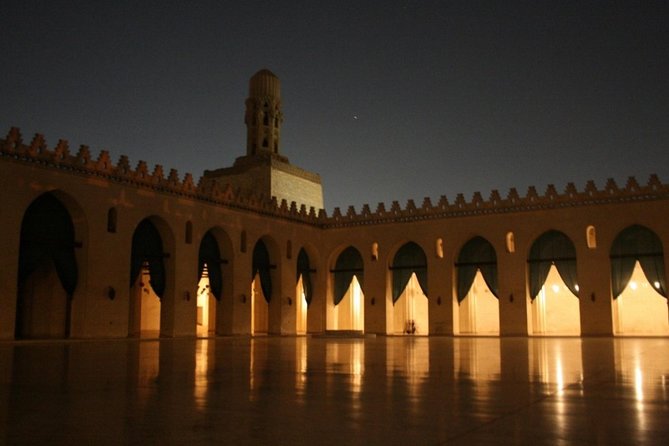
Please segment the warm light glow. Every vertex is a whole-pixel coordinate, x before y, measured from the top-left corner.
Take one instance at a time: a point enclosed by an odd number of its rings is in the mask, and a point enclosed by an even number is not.
[[[546,335],[580,335],[580,305],[579,300],[564,283],[555,265],[551,265],[545,283],[538,295],[532,302],[532,333]]]
[[[389,309],[392,311],[393,321],[392,329],[394,334],[428,334],[428,302],[427,297],[423,293],[415,273],[411,276],[404,290],[400,296]]]
[[[251,293],[251,330],[252,334],[259,333],[267,333],[268,331],[269,306],[264,296],[260,282],[260,278],[259,273],[257,273],[251,285],[252,290]]]
[[[666,298],[658,293],[659,281],[654,281],[651,285],[645,275],[638,261],[634,267],[629,283],[619,297],[613,300],[615,333],[619,335],[669,335],[669,311]]]
[[[364,330],[364,295],[356,276],[354,276],[346,293],[340,302],[334,306],[333,313],[333,324],[332,329],[337,330]]]
[[[634,376],[635,390],[635,394],[636,400],[640,402],[644,400],[643,389],[643,376],[640,366],[635,367]]]
[[[201,340],[196,344],[195,359],[195,371],[194,394],[194,400],[197,408],[203,410],[207,408],[208,377],[209,363],[209,340]]]
[[[556,362],[556,377],[557,391],[559,395],[563,394],[564,390],[564,373],[561,359],[558,355]]]
[[[489,289],[480,271],[478,269],[468,295],[460,302],[454,315],[459,323],[459,334],[482,334],[495,335],[499,334],[499,304],[498,300]]]
[[[207,265],[205,263],[201,279],[198,284],[197,297],[197,316],[196,314],[197,332],[197,336],[207,336],[210,328],[209,326],[210,314],[210,305],[209,305],[211,296],[210,289],[210,285]]]
[[[306,300],[306,296],[303,281],[302,275],[300,275],[298,282],[296,286],[296,330],[297,334],[307,334],[307,314],[308,304]]]
[[[329,374],[338,374],[349,375],[350,379],[350,389],[352,394],[359,394],[362,389],[362,378],[365,372],[364,367],[364,342],[355,341],[353,342],[334,342],[326,344],[326,369]]]
[[[296,354],[295,358],[296,362],[295,385],[295,389],[298,402],[303,404],[305,401],[306,387],[308,379],[307,369],[308,371],[307,354],[307,339],[304,337],[296,337]]]
[[[134,311],[138,311],[140,320],[139,324],[140,334],[141,337],[155,337],[159,336],[160,324],[161,300],[155,293],[151,284],[151,279],[147,262],[143,266],[137,283],[134,288],[134,293],[135,305],[140,307]]]

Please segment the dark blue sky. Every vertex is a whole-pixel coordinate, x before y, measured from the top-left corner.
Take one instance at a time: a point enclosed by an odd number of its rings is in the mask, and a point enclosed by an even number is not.
[[[107,148],[115,159],[126,153],[134,166],[141,159],[199,177],[204,170],[227,166],[245,152],[244,103],[251,74],[268,67],[281,79],[283,104],[282,151],[292,163],[322,175],[327,209],[398,200],[449,197],[499,189],[504,196],[511,186],[523,193],[532,184],[542,193],[550,182],[562,190],[570,180],[581,189],[589,178],[601,186],[609,176],[622,185],[630,174],[644,182],[652,172],[669,182],[669,7],[664,1],[604,2],[580,1],[321,1],[160,2],[119,1],[3,1],[0,16],[0,47],[3,63],[0,91],[0,134],[17,125],[29,140],[36,131],[44,134],[51,147],[62,137],[74,148],[86,143],[94,153]]]

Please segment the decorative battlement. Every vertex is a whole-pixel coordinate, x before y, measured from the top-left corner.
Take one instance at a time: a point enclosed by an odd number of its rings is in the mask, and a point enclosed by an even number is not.
[[[317,225],[325,216],[324,211],[317,214],[314,208],[298,207],[295,202],[288,204],[285,199],[279,203],[276,198],[249,194],[238,189],[234,190],[230,185],[221,187],[214,183],[201,178],[195,184],[192,174],[186,173],[181,180],[176,169],[171,169],[166,177],[162,165],[156,165],[151,172],[145,161],[139,161],[135,169],[132,168],[128,157],[123,154],[114,165],[107,150],[101,151],[96,160],[92,157],[88,146],[82,145],[75,155],[71,154],[68,142],[60,139],[55,148],[49,149],[42,134],[36,134],[29,144],[24,144],[19,128],[11,128],[6,138],[0,140],[0,158],[37,165],[41,167],[69,171],[74,174],[101,177],[114,182],[140,188],[147,188],[167,194],[180,196],[233,208],[248,210],[259,213],[303,222],[308,224]]]
[[[162,165],[156,165],[151,172],[145,161],[139,161],[135,169],[131,168],[128,156],[121,156],[116,164],[111,161],[108,151],[101,151],[96,160],[92,157],[88,146],[81,145],[76,155],[71,154],[67,141],[61,139],[53,149],[49,149],[43,136],[37,133],[29,144],[24,144],[19,129],[12,127],[6,138],[0,140],[0,157],[18,162],[35,164],[41,167],[69,171],[75,174],[102,177],[114,182],[140,188],[147,188],[161,192],[237,209],[241,209],[327,228],[410,222],[423,220],[530,211],[640,201],[651,201],[669,198],[669,184],[663,184],[657,175],[651,175],[646,185],[640,185],[634,177],[629,177],[624,187],[620,188],[613,179],[609,179],[603,189],[598,189],[593,181],[588,181],[584,189],[580,192],[573,183],[568,183],[563,193],[559,193],[554,185],[548,185],[543,195],[539,194],[534,186],[529,187],[525,196],[521,197],[516,188],[511,188],[505,198],[496,190],[492,191],[487,201],[480,192],[475,192],[469,202],[459,193],[452,203],[443,195],[435,205],[427,196],[419,208],[413,200],[409,200],[404,208],[394,200],[388,210],[383,202],[373,212],[368,204],[363,205],[360,214],[350,205],[344,215],[340,208],[335,208],[331,216],[324,211],[306,207],[262,195],[255,195],[228,186],[222,187],[211,181],[205,181],[203,176],[196,184],[189,172],[181,180],[176,169],[171,169],[166,178]]]
[[[646,185],[641,186],[634,177],[629,177],[624,188],[620,188],[613,179],[609,178],[604,188],[600,190],[591,179],[583,191],[578,191],[574,183],[568,183],[563,194],[558,193],[554,185],[549,184],[544,194],[539,196],[535,186],[530,186],[525,196],[521,197],[516,188],[511,188],[504,199],[497,190],[492,190],[487,201],[480,192],[475,192],[471,201],[467,201],[463,194],[457,194],[454,202],[450,203],[446,196],[441,196],[437,204],[433,205],[430,197],[425,197],[421,206],[417,207],[414,200],[410,199],[403,209],[397,201],[393,201],[388,211],[384,203],[379,203],[374,213],[368,204],[363,205],[361,212],[357,214],[353,206],[349,206],[345,215],[340,208],[335,208],[332,215],[324,222],[323,227],[337,227],[404,222],[443,218],[450,218],[502,213],[521,212],[571,207],[639,201],[651,201],[661,199],[669,199],[669,185],[661,182],[657,175],[652,174]]]

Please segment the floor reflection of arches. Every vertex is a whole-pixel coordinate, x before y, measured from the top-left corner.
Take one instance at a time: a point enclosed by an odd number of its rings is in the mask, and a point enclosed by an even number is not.
[[[458,304],[459,334],[499,335],[499,304],[498,300],[490,290],[479,269],[477,271],[473,283],[466,297]]]
[[[349,389],[351,393],[358,396],[362,389],[362,379],[365,372],[365,364],[364,360],[365,348],[365,343],[358,340],[352,341],[343,341],[329,342],[326,344],[325,361],[325,368],[329,375],[347,375],[349,379]]]
[[[581,345],[581,340],[576,338],[554,339],[556,340],[536,338],[529,341],[529,348],[530,380],[555,385],[558,392],[564,389],[565,383],[582,380],[583,372]]]
[[[430,370],[429,339],[424,337],[416,339],[408,338],[387,337],[386,346],[387,353],[386,368],[386,372],[387,376],[394,376],[405,379],[408,394],[411,396],[412,409],[415,409],[421,393],[425,378],[429,376]],[[388,383],[391,388],[399,380],[389,380]]]
[[[500,338],[470,338],[464,337],[454,339],[453,349],[455,370],[454,371],[456,377],[464,377],[476,382],[485,382],[499,378],[501,371],[500,348]]]
[[[334,306],[333,314],[334,324],[333,330],[351,330],[360,331],[364,330],[364,296],[356,276],[354,276],[348,289],[339,303]]]
[[[532,302],[532,333],[546,335],[580,335],[580,306],[578,297],[571,292],[562,279],[556,267],[552,265],[540,292]]]
[[[560,431],[565,431],[571,428],[574,416],[570,416],[569,406],[565,399],[570,383],[578,383],[583,381],[583,369],[581,345],[581,340],[577,338],[558,338],[552,339],[536,338],[528,341],[529,382],[539,382],[547,386],[554,399],[554,408],[553,421]]]
[[[428,300],[422,290],[415,273],[413,273],[400,297],[393,304],[393,319],[394,323],[393,330],[393,334],[417,334],[428,335]]]
[[[195,345],[195,364],[194,387],[194,402],[195,408],[201,411],[205,411],[208,406],[209,374],[209,369],[210,365],[209,356],[215,349],[210,349],[210,340],[198,340]]]
[[[615,333],[621,335],[669,335],[669,309],[667,305],[667,299],[660,295],[655,289],[660,284],[651,284],[647,279],[638,261],[637,261],[630,279],[624,290],[614,301],[614,307]]]

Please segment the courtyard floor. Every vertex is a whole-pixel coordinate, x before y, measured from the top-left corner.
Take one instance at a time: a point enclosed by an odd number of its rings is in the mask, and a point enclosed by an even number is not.
[[[201,339],[0,342],[0,444],[65,444],[88,445],[127,444],[168,445],[226,444],[289,445],[448,445],[523,444],[542,445],[669,444],[669,338],[536,338],[366,337],[362,339],[339,339],[316,337],[268,337],[225,337]]]

